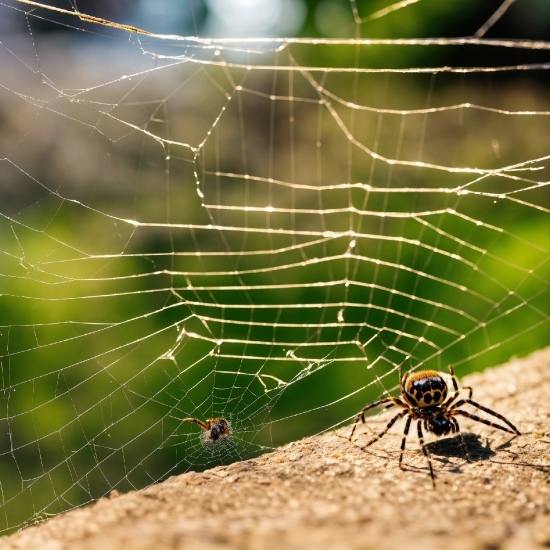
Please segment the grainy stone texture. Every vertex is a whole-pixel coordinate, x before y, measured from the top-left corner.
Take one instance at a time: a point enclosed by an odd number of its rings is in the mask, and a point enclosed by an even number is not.
[[[483,549],[522,550],[550,547],[550,348],[463,380],[474,388],[474,399],[506,415],[524,435],[515,437],[464,418],[459,420],[474,462],[466,462],[454,437],[429,443],[437,476],[437,490],[432,489],[426,463],[412,429],[403,472],[397,467],[402,424],[364,452],[359,446],[387,423],[387,414],[359,428],[354,443],[348,443],[349,428],[289,444],[273,453],[252,460],[199,473],[187,473],[138,492],[103,499],[93,505],[78,509],[0,540],[0,549],[84,550],[217,549],[241,548],[255,550],[282,548],[347,549],[392,549],[405,547],[409,550]]]

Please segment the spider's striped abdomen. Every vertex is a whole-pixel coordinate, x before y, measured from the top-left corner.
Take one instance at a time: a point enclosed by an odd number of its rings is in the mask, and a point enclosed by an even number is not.
[[[431,370],[423,370],[407,376],[404,381],[404,388],[407,399],[413,407],[420,407],[418,408],[437,406],[444,402],[447,396],[447,385],[439,372]]]

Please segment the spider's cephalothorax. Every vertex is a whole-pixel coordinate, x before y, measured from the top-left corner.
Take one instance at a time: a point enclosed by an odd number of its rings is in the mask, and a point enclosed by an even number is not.
[[[192,422],[198,424],[206,432],[205,436],[210,440],[214,442],[218,441],[221,438],[227,437],[232,435],[232,431],[230,423],[223,416],[218,418],[215,418],[204,421],[194,418],[188,418],[182,419],[182,422]]]
[[[426,419],[426,429],[431,432],[438,436],[447,435],[452,432],[454,432],[453,425],[449,419],[445,417],[444,413],[437,413],[432,416]]]
[[[226,419],[222,418],[212,419],[208,421],[212,423],[210,430],[210,434],[209,436],[213,441],[217,441],[221,436],[227,435],[231,435],[231,429],[229,423]]]
[[[521,435],[516,427],[503,416],[492,410],[480,405],[471,399],[473,391],[471,387],[467,386],[459,389],[452,367],[448,366],[454,390],[447,398],[448,392],[447,385],[441,374],[436,371],[430,370],[419,371],[412,374],[408,373],[402,377],[400,382],[401,394],[401,399],[392,397],[383,399],[370,404],[363,408],[358,414],[349,439],[353,436],[359,420],[365,421],[365,412],[377,406],[386,405],[387,409],[395,406],[404,409],[390,420],[385,429],[363,447],[367,447],[385,435],[398,419],[408,416],[405,426],[401,446],[399,465],[401,467],[407,437],[412,420],[417,421],[417,431],[422,450],[428,461],[432,481],[435,488],[435,480],[431,458],[424,444],[422,427],[437,436],[447,435],[451,433],[457,433],[461,447],[467,459],[470,460],[466,446],[461,434],[456,416],[464,416],[479,422],[516,435]],[[490,421],[460,409],[463,404],[469,404],[503,421],[508,427]],[[460,393],[468,391],[468,397],[456,400]]]

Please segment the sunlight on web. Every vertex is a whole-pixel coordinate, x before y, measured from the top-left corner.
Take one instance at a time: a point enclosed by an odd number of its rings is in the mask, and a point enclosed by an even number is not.
[[[1,531],[6,533],[118,490],[140,489],[168,476],[255,456],[285,442],[345,425],[370,400],[396,391],[399,375],[409,369],[454,367],[459,376],[548,345],[549,298],[548,190],[550,161],[548,81],[547,42],[482,38],[508,7],[487,21],[479,20],[477,38],[361,39],[365,25],[423,7],[420,0],[381,3],[371,13],[351,0],[348,14],[357,38],[204,38],[157,35],[133,26],[26,1],[0,1],[0,17],[15,25],[0,38],[0,248],[2,342]],[[188,418],[228,420],[232,435],[215,440]],[[468,50],[472,66],[455,62]],[[42,32],[47,23],[57,32]]]

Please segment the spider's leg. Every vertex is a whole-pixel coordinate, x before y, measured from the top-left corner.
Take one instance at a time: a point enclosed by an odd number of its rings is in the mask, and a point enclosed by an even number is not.
[[[460,393],[464,391],[468,391],[468,399],[471,399],[473,389],[469,386],[465,386],[460,388],[456,391],[451,394],[447,399],[444,404],[444,406],[449,407],[452,403],[460,394]],[[453,407],[456,405],[452,405]]]
[[[459,442],[463,451],[464,454],[468,462],[472,462],[466,446],[465,442],[461,433],[460,428],[458,422],[455,417],[450,417],[451,422],[453,425],[455,429],[458,434]]]
[[[480,410],[492,415],[501,420],[511,428],[516,435],[521,435],[518,429],[509,421],[502,415],[486,407],[485,407],[470,399],[464,399],[459,401],[452,406],[452,409],[456,409],[463,404],[467,403],[472,405]],[[491,424],[489,421],[488,425],[492,425],[504,430],[505,431],[511,431],[496,424]],[[477,419],[477,417],[471,416],[471,418]]]
[[[423,452],[428,461],[432,483],[435,490],[435,486],[436,488],[435,481],[435,476],[433,470],[432,462],[431,457],[425,446],[422,430],[422,423],[420,419],[417,424],[419,441]]]
[[[203,430],[207,431],[209,430],[209,426],[205,423],[202,421],[195,418],[186,418],[181,420],[183,422],[192,422],[198,424]]]
[[[388,432],[398,419],[402,418],[409,413],[408,409],[400,412],[391,419],[384,430],[381,432],[374,438],[362,447],[360,448],[364,449],[380,439]]]
[[[400,455],[399,460],[399,467],[402,468],[402,461],[406,443],[406,441],[411,423],[413,417],[409,415],[408,419],[407,419],[402,438]]]
[[[371,409],[384,404],[389,403],[386,409],[396,406],[404,408],[407,407],[405,404],[398,399],[393,397],[389,397],[375,402],[370,404],[365,407],[356,415],[356,419],[350,435],[349,440],[351,441],[352,438],[357,426],[360,419],[364,424],[365,420],[365,412]]]
[[[460,389],[458,386],[457,380],[451,365],[449,365],[448,368],[451,378],[454,390],[454,392],[448,399],[446,403],[447,406],[457,397],[460,392],[466,390],[469,392],[468,399],[471,399],[473,391],[472,387],[468,386],[464,386]]]
[[[462,391],[468,390],[469,394],[468,395],[468,399],[471,399],[473,394],[473,388],[470,386],[464,386],[461,388],[461,392]]]
[[[448,365],[448,368],[452,381],[455,392],[456,393],[458,393],[459,390],[455,374],[451,365]]]
[[[515,432],[503,426],[469,413],[465,411],[461,410],[451,409],[449,412],[454,415],[460,415],[474,420],[484,424],[501,430],[515,435],[522,435],[517,431]]]

